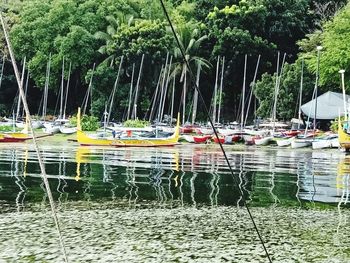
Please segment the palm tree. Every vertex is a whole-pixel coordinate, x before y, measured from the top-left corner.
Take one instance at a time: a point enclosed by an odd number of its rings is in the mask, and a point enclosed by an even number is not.
[[[112,66],[115,60],[115,55],[117,54],[110,54],[109,50],[108,49],[113,43],[113,37],[118,31],[121,25],[125,25],[130,26],[134,23],[134,16],[130,15],[126,15],[122,13],[118,13],[116,17],[110,15],[105,18],[108,22],[109,24],[106,29],[106,32],[100,31],[96,32],[94,35],[95,39],[101,40],[105,42],[98,50],[98,52],[104,55],[107,55],[107,58],[101,63],[105,63],[111,66]]]
[[[211,66],[208,60],[198,56],[199,49],[203,41],[207,39],[207,35],[200,36],[200,32],[196,26],[192,24],[188,23],[178,28],[178,38],[180,41],[181,48],[184,52],[185,57],[191,69],[188,68],[187,63],[183,60],[182,53],[179,47],[176,45],[174,52],[174,58],[180,62],[175,63],[174,66],[173,75],[180,75],[180,80],[183,84],[182,100],[183,108],[182,118],[182,122],[185,123],[185,116],[186,96],[188,84],[187,77],[188,72],[194,68],[203,67],[210,68]]]

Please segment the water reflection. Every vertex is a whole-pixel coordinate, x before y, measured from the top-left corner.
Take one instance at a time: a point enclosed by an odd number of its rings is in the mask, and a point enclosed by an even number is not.
[[[229,173],[222,154],[218,148],[203,146],[187,146],[151,149],[141,148],[125,148],[121,149],[109,148],[96,148],[67,146],[66,148],[58,147],[47,147],[43,149],[44,160],[54,197],[58,202],[60,208],[64,209],[68,201],[84,201],[88,202],[108,200],[112,201],[127,200],[130,207],[137,207],[145,204],[149,201],[156,202],[159,207],[173,207],[189,205],[196,207],[207,205],[214,207],[222,205],[242,206],[242,200],[237,187],[243,191],[245,199],[253,206],[288,206],[301,207],[309,205],[334,204],[344,208],[349,206],[349,189],[350,157],[336,151],[314,152],[270,149],[228,150],[227,154],[233,169],[234,177]],[[46,208],[48,200],[40,176],[40,172],[34,151],[26,146],[12,147],[2,147],[0,153],[0,200],[8,204],[15,203],[17,211],[25,210],[26,204],[39,203]]]

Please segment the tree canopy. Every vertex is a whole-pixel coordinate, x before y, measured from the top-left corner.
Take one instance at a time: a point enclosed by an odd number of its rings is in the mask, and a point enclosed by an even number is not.
[[[258,56],[262,55],[257,77],[258,81],[254,92],[260,104],[260,113],[267,117],[275,82],[274,67],[278,51],[286,54],[287,63],[281,80],[279,117],[286,119],[293,115],[298,91],[301,58],[305,59],[306,89],[305,99],[310,99],[316,64],[316,46],[321,44],[324,48],[321,55],[320,77],[323,90],[339,88],[339,68],[350,72],[350,40],[350,3],[344,7],[345,0],[333,1],[289,0],[168,0],[166,5],[186,54],[191,61],[192,72],[196,69],[195,64],[207,65],[201,76],[200,87],[208,106],[212,98],[216,72],[210,65],[216,64],[217,56],[225,56],[223,113],[225,120],[232,120],[236,118],[240,102],[243,77],[244,56],[248,54],[247,83],[252,81]],[[122,118],[128,101],[130,85],[135,85],[140,66],[141,58],[144,54],[144,66],[141,73],[140,84],[141,100],[139,110],[142,117],[149,108],[157,86],[158,77],[168,54],[173,57],[173,74],[180,74],[175,83],[177,97],[181,96],[183,74],[188,70],[184,65],[172,33],[158,1],[147,0],[28,0],[9,2],[4,10],[10,33],[11,40],[19,63],[26,57],[31,78],[28,96],[33,102],[30,108],[37,110],[46,78],[46,66],[51,56],[50,91],[49,107],[54,110],[60,81],[63,58],[67,63],[72,62],[71,85],[69,111],[74,112],[81,103],[88,86],[94,63],[97,67],[92,78],[93,102],[94,114],[101,116],[115,82],[118,68],[123,55],[123,63],[116,98],[118,102],[114,107],[115,118]],[[5,66],[4,79],[0,88],[0,108],[2,114],[11,112],[11,100],[16,96],[13,73],[7,58]],[[0,52],[6,54],[6,50],[3,39],[0,33]],[[180,98],[177,98],[175,108],[180,108]],[[133,68],[135,72],[134,83],[131,83]],[[66,81],[69,73],[65,70]]]

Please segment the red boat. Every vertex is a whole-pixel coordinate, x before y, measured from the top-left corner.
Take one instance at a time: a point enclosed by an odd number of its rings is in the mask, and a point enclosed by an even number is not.
[[[302,132],[298,130],[288,130],[290,131],[286,131],[282,132],[283,135],[287,137],[292,137],[296,136]]]
[[[213,136],[212,138],[215,143],[219,143],[220,140],[221,145],[222,144],[226,143],[225,142],[225,138],[223,137],[219,137],[219,140],[218,139],[216,136]]]
[[[193,136],[194,142],[197,143],[207,143],[205,142],[210,141],[211,137],[211,135],[205,135],[203,136]]]
[[[180,133],[184,134],[191,133],[194,131],[193,127],[191,126],[182,126],[184,127],[180,127]]]

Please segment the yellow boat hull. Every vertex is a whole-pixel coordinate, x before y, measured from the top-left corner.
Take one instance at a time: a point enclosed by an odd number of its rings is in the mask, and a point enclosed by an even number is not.
[[[77,122],[77,140],[80,145],[89,146],[102,146],[125,147],[150,147],[169,146],[173,146],[178,144],[179,136],[179,131],[180,127],[179,122],[179,115],[178,117],[175,132],[172,136],[164,138],[144,138],[140,137],[120,138],[97,138],[89,135],[85,133],[81,130],[80,109],[78,109]]]
[[[350,149],[350,135],[346,133],[343,129],[343,127],[341,122],[339,119],[338,124],[338,137],[339,143],[341,147],[342,148],[343,148],[347,151],[349,151]]]

